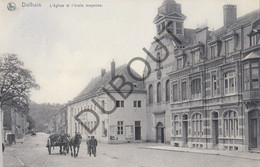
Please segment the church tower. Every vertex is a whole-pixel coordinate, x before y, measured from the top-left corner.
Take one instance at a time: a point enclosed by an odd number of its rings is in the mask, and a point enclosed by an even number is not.
[[[160,32],[167,27],[168,30],[172,33],[178,37],[180,37],[184,35],[184,28],[183,23],[186,18],[187,17],[183,15],[181,9],[181,4],[176,3],[175,0],[164,0],[162,4],[158,9],[158,13],[153,22],[156,24],[157,30],[157,34],[161,34]]]

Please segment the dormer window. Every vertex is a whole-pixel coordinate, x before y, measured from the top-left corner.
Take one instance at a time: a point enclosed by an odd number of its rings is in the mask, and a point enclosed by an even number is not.
[[[193,58],[193,62],[194,64],[198,64],[200,61],[200,50],[196,50],[195,52],[194,50]]]
[[[177,68],[178,70],[183,68],[183,59],[182,58],[178,58],[177,61]]]
[[[204,55],[204,44],[203,44],[199,42],[197,43],[192,46],[191,45],[191,49],[192,57],[193,65],[200,63],[200,59],[203,59],[202,55]]]
[[[260,32],[260,19],[256,20],[256,21],[252,23],[252,29],[250,33],[248,35],[250,39],[250,46],[253,46],[259,44]]]
[[[260,34],[258,33],[254,34],[250,37],[250,46],[253,46],[259,43]]]
[[[213,45],[212,47],[211,45],[211,57],[213,60],[216,56],[217,58],[217,45]]]
[[[226,55],[230,55],[228,54],[234,51],[233,39],[232,41],[232,39],[230,40],[225,41],[225,51]]]

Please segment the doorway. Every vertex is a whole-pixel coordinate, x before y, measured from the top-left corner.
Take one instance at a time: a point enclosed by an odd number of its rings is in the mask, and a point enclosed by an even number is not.
[[[254,110],[249,113],[249,141],[250,149],[258,149],[259,151],[260,147],[260,111],[258,110]]]
[[[156,127],[157,139],[157,143],[164,143],[164,127],[162,123],[160,122],[159,122]]]
[[[216,112],[212,112],[212,135],[213,147],[217,146],[219,142],[219,126],[218,117],[218,113]]]
[[[141,140],[141,121],[135,121],[135,140]]]
[[[185,113],[182,117],[183,133],[182,131],[183,137],[183,145],[186,146],[188,142],[188,115],[186,114]]]

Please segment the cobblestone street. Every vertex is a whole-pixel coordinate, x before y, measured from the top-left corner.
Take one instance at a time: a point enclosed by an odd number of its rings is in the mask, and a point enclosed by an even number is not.
[[[231,157],[212,155],[172,151],[168,150],[148,149],[143,149],[146,147],[152,148],[155,144],[149,143],[127,144],[107,145],[109,144],[98,144],[97,157],[89,157],[86,153],[86,144],[82,141],[80,149],[78,158],[72,158],[69,154],[65,155],[60,155],[58,146],[53,150],[51,155],[49,155],[46,147],[46,141],[49,134],[38,133],[36,137],[26,136],[23,144],[19,143],[11,147],[7,147],[4,153],[4,167],[24,166],[29,167],[37,167],[41,166],[48,167],[58,167],[89,166],[87,167],[96,166],[100,167],[103,166],[120,167],[124,166],[135,167],[147,167],[170,166],[180,166],[184,167],[193,166],[224,166],[229,167],[233,166],[240,167],[245,167],[249,166],[254,167],[260,166],[260,161],[258,160],[242,159]],[[253,155],[257,157],[257,154]]]

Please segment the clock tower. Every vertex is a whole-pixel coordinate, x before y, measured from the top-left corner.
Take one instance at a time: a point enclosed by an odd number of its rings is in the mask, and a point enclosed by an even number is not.
[[[169,32],[173,33],[175,36],[180,37],[180,38],[184,36],[184,28],[183,23],[186,18],[186,16],[182,14],[181,5],[181,4],[176,3],[175,0],[164,0],[162,4],[158,9],[158,13],[153,22],[156,24],[157,30],[157,34],[160,35],[161,35],[160,31],[161,32],[166,28],[167,28]],[[161,33],[164,34],[166,33]]]

